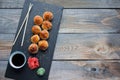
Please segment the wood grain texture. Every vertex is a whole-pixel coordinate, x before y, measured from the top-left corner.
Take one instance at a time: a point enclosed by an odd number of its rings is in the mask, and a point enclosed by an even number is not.
[[[0,8],[18,8],[23,7],[24,1],[25,0],[0,0]]]
[[[0,34],[0,42],[3,41],[13,41],[15,34]]]
[[[120,59],[120,34],[60,34],[58,37],[58,38],[55,51],[54,58],[55,59]]]
[[[23,8],[23,7],[25,0],[0,0],[0,8],[17,8],[15,9],[19,8]],[[39,1],[44,2],[44,0],[32,0],[35,1]]]
[[[120,8],[120,4],[119,6],[120,2],[119,0],[70,0],[72,1],[66,0],[45,0],[45,2],[53,4],[65,6],[63,7],[68,8]]]
[[[60,29],[59,33],[119,33],[120,31],[120,26],[119,28],[120,24],[120,10],[118,9],[114,10],[116,9],[64,9],[63,14],[62,20],[61,22]],[[1,14],[0,15],[0,27],[1,25],[0,33],[10,34],[11,33],[16,33],[16,31],[18,23],[21,13],[21,9],[0,9],[0,13],[3,13]]]
[[[61,62],[57,61],[53,61],[53,62],[50,75],[49,80],[120,80],[120,67],[117,66],[120,66],[120,63],[118,62],[108,62],[102,61],[104,62],[100,61],[102,62],[92,61],[94,62],[90,61],[63,61]]]
[[[120,23],[120,15],[119,11],[118,13],[119,9],[114,10],[116,9],[65,9],[63,13],[63,20],[62,18],[60,33],[114,33],[119,32],[120,28],[119,25],[120,27],[119,21]]]
[[[87,79],[92,80],[120,80],[120,61],[53,61],[52,64],[50,73],[49,78],[49,80],[81,80],[79,79],[84,80],[89,80]],[[0,61],[0,80],[11,80],[6,78],[5,79],[4,75],[7,64],[7,61]]]
[[[54,54],[54,58],[53,58],[54,60],[59,59],[57,60],[62,59],[68,60],[71,59],[75,60],[78,59],[120,59],[120,34],[59,34],[58,37],[55,50]],[[1,40],[0,45],[0,60],[8,60],[8,57],[11,50],[12,42],[13,41],[5,41]]]
[[[119,0],[70,0],[72,1],[66,0],[33,0],[35,1],[39,1],[48,3],[58,5],[64,6],[66,8],[120,8],[120,4],[119,6],[120,2]],[[0,8],[23,8],[24,0],[0,0]]]
[[[0,28],[0,33],[3,33],[1,34],[6,33],[4,34],[9,33],[16,33],[17,28],[19,20],[21,13],[22,9],[0,9],[0,26],[1,30]],[[19,0],[17,0],[17,1],[18,1]]]
[[[12,41],[8,41],[0,40],[0,60],[8,60],[8,58],[9,58],[12,47]]]

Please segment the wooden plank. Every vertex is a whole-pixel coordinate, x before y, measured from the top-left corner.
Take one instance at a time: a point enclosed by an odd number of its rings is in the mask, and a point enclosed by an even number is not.
[[[120,31],[120,27],[118,26],[120,26],[119,21],[120,23],[120,14],[119,9],[114,10],[116,9],[65,9],[63,13],[63,20],[62,18],[60,33],[115,33]]]
[[[23,7],[24,0],[0,0],[0,8],[19,8]]]
[[[59,33],[119,33],[120,31],[120,22],[119,24],[120,20],[120,10],[118,9],[114,10],[116,9],[64,9],[63,14],[62,20],[61,22],[60,29]],[[21,15],[21,9],[0,9],[0,14],[1,12],[0,17],[1,17],[0,20],[0,33],[6,33],[4,34],[15,33],[17,28],[17,27],[20,15]]]
[[[17,28],[19,20],[21,13],[22,10],[20,9],[0,9],[0,14],[1,12],[0,17],[0,26],[1,30],[0,28],[0,33],[16,33]],[[2,0],[4,1],[6,0]],[[17,1],[18,1],[19,0],[17,0]]]
[[[120,3],[120,0],[70,0],[72,1],[66,0],[45,0],[45,2],[52,4],[61,5],[65,7],[66,8],[120,8],[120,4],[119,6]]]
[[[10,52],[12,48],[12,41],[8,41],[7,39],[5,40],[1,40],[0,38],[0,60],[8,60],[10,53]]]
[[[8,57],[9,59],[11,49],[7,49],[9,50],[0,50],[1,51],[0,54],[0,60],[8,60]]]
[[[58,61],[54,61],[52,65],[51,71],[50,75],[49,80],[120,80],[120,63],[118,62],[106,62],[102,61],[104,62],[90,61],[64,61],[60,62]]]
[[[54,60],[65,59],[65,60],[70,59],[74,60],[81,59],[120,59],[120,34],[59,34],[58,37],[56,46],[54,54]],[[0,46],[0,60],[7,60],[10,52],[11,51],[12,41],[2,41],[1,39]]]
[[[3,41],[13,41],[15,34],[0,34],[0,43]]]
[[[23,8],[23,5],[25,0],[0,0],[0,8]],[[32,0],[35,1],[39,1],[44,2],[44,0]]]
[[[120,8],[120,4],[119,6],[120,2],[119,0],[70,0],[72,1],[66,0],[35,0],[33,1],[37,1],[46,2],[52,4],[64,6],[66,8]],[[0,0],[0,5],[1,3],[0,8],[23,8],[23,6],[24,0]]]
[[[53,61],[52,64],[50,73],[49,78],[49,80],[81,80],[79,79],[84,80],[89,80],[87,79],[92,80],[120,80],[120,61]],[[11,80],[6,78],[5,79],[4,75],[7,64],[7,61],[0,61],[0,80]]]
[[[58,37],[58,38],[56,46],[54,55],[54,59],[120,59],[120,34],[60,34]]]
[[[12,47],[12,41],[6,41],[0,40],[0,60],[8,60],[8,58],[9,58]]]

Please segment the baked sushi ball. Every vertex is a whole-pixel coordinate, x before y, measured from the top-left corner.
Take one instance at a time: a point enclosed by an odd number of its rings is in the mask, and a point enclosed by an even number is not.
[[[31,38],[31,42],[34,43],[38,43],[40,39],[41,38],[37,35],[33,35]]]
[[[33,43],[28,47],[28,51],[32,54],[37,54],[39,49],[38,45],[34,43]]]
[[[53,13],[49,11],[47,11],[43,13],[43,19],[45,20],[49,20],[49,21],[53,19]]]
[[[45,40],[49,38],[49,32],[48,31],[44,29],[44,30],[41,31],[39,35],[41,37],[39,38]]]
[[[34,17],[34,24],[39,25],[41,25],[43,22],[43,18],[41,16],[37,15]]]
[[[42,40],[38,42],[39,49],[42,50],[46,50],[47,49],[49,45],[47,41],[46,40]]]
[[[52,23],[48,21],[44,21],[42,25],[42,29],[50,30],[52,27]]]
[[[35,24],[32,28],[32,33],[35,34],[39,34],[41,30],[40,26],[36,25]]]

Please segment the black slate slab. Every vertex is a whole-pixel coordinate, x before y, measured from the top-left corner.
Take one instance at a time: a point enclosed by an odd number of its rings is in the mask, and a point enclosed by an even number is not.
[[[32,56],[34,55],[30,55],[28,51],[28,47],[31,43],[30,41],[30,37],[33,35],[31,31],[32,26],[34,25],[33,20],[33,19],[35,15],[39,15],[43,16],[42,15],[45,11],[49,11],[53,12],[54,16],[53,20],[52,21],[53,27],[52,25],[52,30],[48,31],[50,32],[50,38],[48,39],[49,47],[46,51],[41,51],[39,50],[38,54],[33,56],[38,57],[40,62],[41,67],[44,67],[46,70],[46,72],[44,76],[42,77],[40,77],[36,75],[36,70],[38,69],[32,70],[31,71],[28,67],[27,62],[26,64],[22,69],[18,70],[13,69],[9,64],[10,63],[8,63],[5,75],[5,77],[10,78],[17,80],[48,80],[48,78],[50,70],[51,64],[53,57],[53,55],[55,47],[57,37],[59,29],[61,19],[62,15],[63,7],[58,6],[44,3],[40,2],[38,2],[30,0],[26,0],[24,4],[24,6],[19,23],[17,31],[17,33],[19,29],[26,14],[30,3],[33,3],[34,5],[30,13],[29,20],[28,19],[28,24],[27,28],[26,33],[24,44],[24,45],[22,48],[20,45],[22,39],[23,31],[22,29],[22,32],[20,34],[18,39],[14,46],[12,48],[11,53],[15,51],[20,51],[24,52],[25,56],[26,54],[27,60],[29,56]]]

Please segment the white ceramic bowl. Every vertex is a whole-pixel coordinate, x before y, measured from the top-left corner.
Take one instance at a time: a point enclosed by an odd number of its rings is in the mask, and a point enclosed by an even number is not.
[[[9,62],[10,66],[14,68],[15,69],[19,69],[23,67],[26,63],[26,57],[24,53],[20,51],[16,51],[14,52],[10,55]],[[23,56],[24,57],[24,61],[22,65],[18,66],[15,66],[12,61],[12,58],[17,54],[19,54]]]

